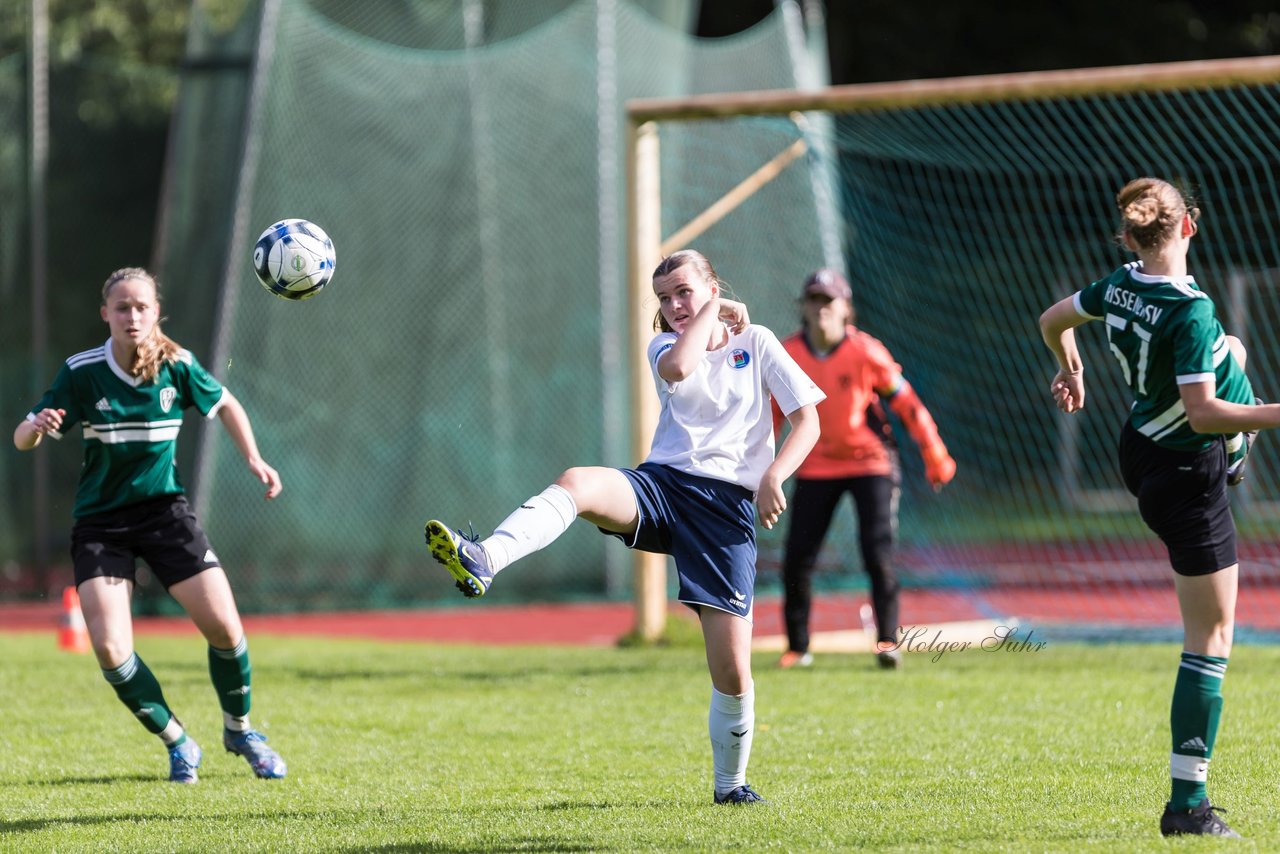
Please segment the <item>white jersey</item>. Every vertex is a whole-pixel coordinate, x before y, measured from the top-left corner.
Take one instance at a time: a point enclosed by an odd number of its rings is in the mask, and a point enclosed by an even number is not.
[[[706,352],[692,374],[678,383],[669,383],[658,375],[657,360],[679,337],[672,332],[659,333],[649,344],[647,353],[660,401],[660,415],[647,462],[663,464],[684,472],[734,483],[755,492],[766,469],[775,458],[770,397],[775,399],[784,415],[824,399],[826,395],[807,376],[768,328],[750,324],[740,335],[731,333],[726,346]]]

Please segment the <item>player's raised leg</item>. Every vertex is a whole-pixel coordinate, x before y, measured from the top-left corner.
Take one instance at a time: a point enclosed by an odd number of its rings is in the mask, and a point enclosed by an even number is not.
[[[496,574],[517,560],[549,545],[568,529],[573,520],[579,516],[607,530],[623,533],[634,532],[638,519],[636,500],[630,481],[617,469],[602,467],[576,467],[565,471],[554,483],[521,504],[499,525],[492,535],[482,541],[474,535],[465,535],[438,520],[429,520],[425,527],[427,545],[434,559],[446,568],[462,593],[469,598],[483,596],[488,590]]]

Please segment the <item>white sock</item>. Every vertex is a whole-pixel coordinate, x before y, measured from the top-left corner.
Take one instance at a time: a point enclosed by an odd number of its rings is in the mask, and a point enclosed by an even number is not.
[[[171,716],[170,721],[158,735],[166,747],[173,747],[185,734],[185,730],[175,716]]]
[[[735,696],[722,694],[713,687],[711,697],[709,717],[709,733],[712,746],[715,794],[724,794],[746,783],[746,772],[752,741],[754,726],[754,688],[750,688],[744,694]]]
[[[577,515],[576,503],[570,493],[562,487],[552,484],[539,494],[531,497],[501,523],[492,535],[481,543],[489,559],[489,567],[495,574],[513,562],[547,546],[566,531]]]

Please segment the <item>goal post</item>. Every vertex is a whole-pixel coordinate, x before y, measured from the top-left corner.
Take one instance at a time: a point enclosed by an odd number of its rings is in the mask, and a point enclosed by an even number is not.
[[[1214,228],[1202,235],[1194,264],[1201,281],[1208,281],[1228,330],[1272,344],[1275,334],[1261,323],[1278,310],[1275,290],[1260,287],[1246,299],[1227,284],[1280,267],[1277,126],[1280,56],[845,85],[810,91],[761,91],[627,102],[629,303],[634,457],[647,456],[658,414],[644,348],[653,333],[652,271],[663,255],[688,246],[702,249],[720,269],[725,259],[749,258],[734,271],[755,319],[783,335],[796,325],[794,293],[806,272],[824,263],[811,246],[780,232],[788,218],[811,219],[813,183],[805,176],[809,200],[772,186],[781,174],[825,167],[837,176],[844,256],[853,271],[860,324],[889,344],[936,417],[961,466],[958,480],[937,499],[906,483],[913,533],[904,540],[908,581],[956,585],[970,605],[1003,579],[1051,597],[1063,582],[1053,563],[1069,552],[1097,584],[1151,585],[1153,544],[1125,495],[1118,499],[1107,467],[1127,393],[1102,365],[1091,376],[1098,412],[1076,424],[1048,412],[1042,394],[1049,359],[1033,328],[1037,311],[1123,262],[1106,244],[1114,222],[1109,199],[1126,179],[1152,173],[1187,182],[1213,202]],[[667,609],[665,557],[635,553],[636,630],[645,639],[662,634]],[[835,121],[833,161],[819,164],[802,128],[805,113],[824,113]],[[1267,499],[1276,485],[1263,469],[1245,497]],[[779,552],[779,534],[772,532],[762,546],[762,564]],[[1250,373],[1263,376],[1271,357],[1265,352],[1251,356]],[[986,294],[982,287],[1015,276],[1017,286]],[[1095,342],[1084,347],[1092,364],[1106,353]],[[914,448],[906,441],[902,457],[910,479]],[[1267,535],[1280,526],[1268,516],[1258,523]],[[975,308],[975,292],[992,302]]]
[[[629,335],[631,408],[633,414],[632,457],[637,462],[646,457],[658,416],[658,407],[644,353],[648,341],[652,336],[652,326],[646,317],[643,289],[661,258],[660,165],[657,126],[651,122],[628,124],[626,139],[628,158],[628,205],[630,213],[628,240],[630,331]],[[664,632],[666,617],[666,558],[662,555],[636,550],[634,554],[634,586],[636,609],[635,633],[644,640],[654,640]]]

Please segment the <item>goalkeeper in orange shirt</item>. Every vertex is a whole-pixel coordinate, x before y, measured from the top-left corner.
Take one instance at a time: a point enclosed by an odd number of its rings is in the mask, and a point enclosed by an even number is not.
[[[789,647],[778,663],[785,668],[811,665],[809,629],[812,572],[835,510],[846,491],[852,496],[857,514],[861,555],[870,580],[871,600],[877,628],[877,658],[882,667],[897,668],[902,660],[897,641],[899,588],[891,557],[896,533],[900,472],[896,446],[883,407],[884,402],[896,413],[920,449],[928,481],[938,490],[955,476],[956,465],[939,436],[935,422],[901,372],[900,368],[882,342],[856,328],[851,289],[845,277],[833,269],[818,269],[805,279],[802,298],[802,329],[782,342],[785,349],[828,397],[817,405],[822,435],[797,472],[783,563],[784,614]],[[779,429],[783,415],[774,407],[775,432]]]

